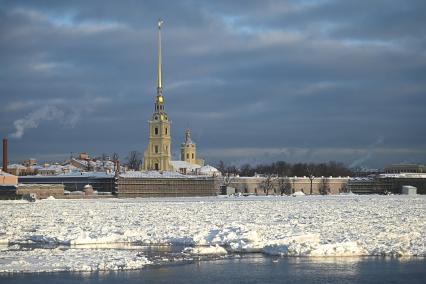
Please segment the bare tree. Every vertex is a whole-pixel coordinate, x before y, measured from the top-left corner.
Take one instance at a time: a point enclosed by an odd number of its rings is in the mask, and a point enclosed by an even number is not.
[[[269,191],[271,190],[275,190],[275,187],[274,182],[276,178],[271,174],[267,174],[262,182],[261,182],[260,186],[263,190],[266,195],[269,195]]]
[[[121,169],[120,168],[119,156],[118,153],[114,152],[113,152],[111,156],[111,161],[113,162],[114,168],[115,169],[113,169],[116,176],[118,176],[120,172]]]
[[[226,188],[227,187],[231,184],[235,177],[235,175],[231,173],[227,172],[226,173],[222,175],[221,185]]]
[[[350,191],[347,184],[343,184],[339,191],[339,193],[349,193]]]
[[[112,155],[112,161],[115,162],[119,160],[119,157],[118,153],[114,152]]]
[[[330,187],[328,178],[322,177],[322,178],[319,185],[319,191],[321,195],[326,195],[330,193]]]
[[[314,194],[313,193],[313,181],[315,177],[314,176],[315,165],[311,164],[308,164],[306,168],[306,172],[307,171],[310,182],[310,195]]]
[[[217,164],[217,168],[222,174],[223,176],[225,173],[226,166],[225,163],[221,160],[220,160],[218,166]]]
[[[277,185],[281,195],[285,194],[288,195],[292,194],[292,184],[290,178],[286,177],[279,177],[277,183]]]
[[[140,152],[136,151],[131,151],[130,153],[129,151],[129,156],[127,158],[129,168],[135,170],[135,171],[140,170],[142,163],[142,155]]]
[[[223,174],[222,173],[222,177],[220,181],[221,183],[220,187],[222,194],[226,194],[227,189],[230,184],[231,184],[235,177],[236,176],[231,173],[227,172]]]

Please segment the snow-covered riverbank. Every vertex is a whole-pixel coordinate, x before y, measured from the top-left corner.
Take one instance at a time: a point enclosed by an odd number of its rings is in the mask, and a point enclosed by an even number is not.
[[[0,270],[7,271],[6,255],[10,259],[14,252],[7,248],[14,244],[49,243],[70,245],[106,243],[179,244],[190,246],[212,246],[205,249],[188,249],[195,254],[237,252],[261,252],[272,255],[307,256],[390,255],[426,256],[426,196],[352,196],[257,197],[150,199],[67,200],[44,200],[31,203],[20,201],[0,201],[0,242],[4,245],[0,252]],[[131,251],[117,257],[125,261],[135,261],[137,267],[150,262],[144,259],[135,259]],[[16,251],[16,258],[24,257],[26,251]],[[60,259],[67,257],[65,253],[58,252]],[[115,266],[108,263],[105,269]]]

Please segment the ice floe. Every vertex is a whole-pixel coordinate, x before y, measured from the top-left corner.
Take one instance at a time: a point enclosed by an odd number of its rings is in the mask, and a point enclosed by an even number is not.
[[[220,254],[236,252],[258,252],[280,256],[356,256],[361,255],[426,256],[426,196],[366,196],[348,195],[344,196],[265,197],[205,198],[173,198],[86,200],[44,200],[31,203],[16,201],[0,201],[0,244],[12,246],[16,244],[58,244],[72,247],[83,245],[129,243],[148,244],[170,244],[190,246],[192,254]],[[113,250],[108,251],[113,262],[104,262],[100,251],[88,250],[93,254],[99,253],[99,257],[79,268],[79,256],[83,261],[86,251],[57,251],[51,256],[44,254],[43,248],[29,251],[10,250],[6,248],[0,253],[0,271],[8,271],[28,267],[33,259],[46,259],[59,265],[59,269],[89,270],[100,269],[126,269],[143,265],[148,261],[117,249],[116,256]],[[60,263],[73,257],[77,261],[69,268]],[[33,270],[42,271],[47,268],[38,263]]]
[[[0,262],[0,273],[3,272],[13,273],[18,272],[43,272],[66,271],[88,271],[111,270],[120,270],[139,269],[151,263],[144,255],[134,250],[84,249],[61,249],[43,249],[21,250],[11,250],[1,251]]]

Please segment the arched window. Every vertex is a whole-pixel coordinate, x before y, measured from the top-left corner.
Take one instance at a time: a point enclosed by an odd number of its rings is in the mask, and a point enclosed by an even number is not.
[[[157,134],[158,136],[158,128],[156,126],[154,130],[156,136]]]

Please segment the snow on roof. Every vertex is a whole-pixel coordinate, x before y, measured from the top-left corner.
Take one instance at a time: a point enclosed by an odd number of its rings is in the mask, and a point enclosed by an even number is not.
[[[94,177],[100,178],[105,177],[113,177],[114,175],[114,173],[100,172],[69,172],[71,173],[66,173],[58,175],[59,176],[72,176],[70,177],[77,176]]]
[[[45,168],[44,167],[40,165],[33,165],[29,166],[30,169],[37,170]]]
[[[215,167],[208,165],[204,166],[200,168],[200,173],[203,174],[207,174],[218,173],[219,171]]]
[[[19,164],[10,164],[9,166],[8,164],[8,169],[25,169],[27,168],[23,165]]]
[[[170,164],[177,170],[179,170],[181,168],[185,168],[189,170],[193,170],[201,168],[201,166],[197,164],[192,164],[185,161],[170,161]]]
[[[1,170],[0,171],[0,176],[15,176],[13,175],[8,173]]]
[[[20,176],[19,179],[32,178],[45,178],[47,179],[55,177],[84,177],[103,178],[110,178],[114,176],[114,173],[100,172],[70,172],[68,173],[63,173],[56,175],[52,176],[34,175]]]
[[[32,183],[28,183],[22,184],[24,183],[20,183],[16,186],[19,188],[29,187],[42,188],[48,188],[60,186],[60,184],[48,184]]]
[[[377,176],[380,178],[426,178],[426,173],[399,173],[395,174],[381,174]]]
[[[353,181],[371,181],[375,179],[372,177],[351,177],[350,180]]]
[[[54,171],[61,172],[63,167],[64,166],[58,165],[57,165],[53,164],[55,165],[50,165],[46,167],[39,168],[38,170],[41,171]]]
[[[128,172],[121,174],[120,173],[120,177],[129,178],[183,178],[181,179],[190,178],[199,178],[199,176],[185,175],[181,174],[177,172],[163,171],[162,172],[158,171],[143,171],[145,172],[137,171],[128,171]]]

